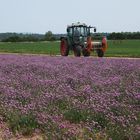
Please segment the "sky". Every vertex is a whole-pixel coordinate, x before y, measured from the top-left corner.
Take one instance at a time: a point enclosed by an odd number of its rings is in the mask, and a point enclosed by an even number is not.
[[[29,33],[44,33],[50,30],[54,33],[65,33],[67,25],[78,22],[86,23],[87,25],[91,25],[96,27],[98,32],[135,32],[140,31],[140,0],[0,0],[0,33],[6,32]]]

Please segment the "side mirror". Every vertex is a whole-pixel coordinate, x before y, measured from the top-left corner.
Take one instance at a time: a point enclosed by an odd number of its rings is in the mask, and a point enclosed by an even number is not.
[[[96,28],[94,28],[94,32],[96,32]]]

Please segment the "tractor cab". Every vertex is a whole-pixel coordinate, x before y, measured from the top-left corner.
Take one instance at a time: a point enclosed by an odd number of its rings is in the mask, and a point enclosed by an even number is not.
[[[90,31],[92,27],[94,30],[94,32],[96,32],[96,28],[95,27],[87,26],[87,25],[83,23],[79,23],[79,22],[77,23],[72,23],[72,24],[67,26],[67,37],[61,37],[61,42],[60,47],[61,55],[64,56],[68,56],[69,52],[69,50],[73,50],[74,51],[74,55],[77,56],[81,56],[82,52],[84,56],[90,56],[91,51],[95,49],[99,57],[103,57],[105,51],[104,50],[106,49],[103,49],[104,46],[107,47],[107,43],[106,45],[102,44],[102,42],[97,43],[96,41],[95,46],[93,41],[92,43],[91,35]]]
[[[70,36],[78,35],[81,36],[86,36],[90,35],[90,31],[88,27],[85,25],[75,25],[71,26],[68,26],[67,29],[67,34]]]
[[[68,37],[70,42],[74,45],[78,45],[76,44],[80,43],[80,45],[85,45],[83,44],[87,41],[87,37],[91,36],[90,35],[90,29],[92,28],[96,29],[94,31],[97,29],[94,27],[90,27],[89,25],[89,28],[86,24],[82,23],[84,24],[78,23],[77,24],[73,24],[67,27],[67,37]]]

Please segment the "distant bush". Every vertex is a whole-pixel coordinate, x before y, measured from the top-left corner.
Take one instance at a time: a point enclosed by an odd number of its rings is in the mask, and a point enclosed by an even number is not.
[[[134,33],[128,32],[124,32],[118,33],[112,32],[114,33],[110,33],[108,36],[108,39],[113,40],[117,40],[117,39],[121,40],[126,39],[140,39],[140,32],[132,32]]]
[[[33,41],[34,42],[41,41],[37,38],[32,36],[22,37],[17,36],[13,36],[6,39],[3,39],[2,42],[25,42],[26,41],[30,42]]]
[[[21,38],[17,36],[12,36],[14,37],[10,37],[6,39],[1,40],[4,42],[20,42],[21,40]]]
[[[117,32],[119,33],[114,32],[112,33],[97,33],[91,34],[93,39],[94,40],[98,40],[102,39],[103,36],[108,36],[106,37],[110,40],[117,40],[132,39],[140,39],[140,32]]]
[[[66,34],[53,34],[52,31],[49,31],[44,34],[31,34],[15,33],[0,33],[0,41],[5,42],[29,42],[46,41],[54,41],[59,40],[61,36],[66,36]],[[104,33],[91,33],[91,36],[93,40],[101,40],[103,36],[107,36],[107,39],[112,40],[116,40],[133,39],[140,39],[140,32],[118,32],[106,33],[102,32]]]
[[[14,33],[9,35],[11,36],[7,36],[6,38],[6,36],[2,39],[0,40],[3,42],[27,42],[25,41],[30,42],[45,41],[56,41],[57,39],[54,34],[50,31],[48,31],[45,35],[33,34],[22,34]]]
[[[50,41],[55,41],[56,39],[55,35],[50,31],[49,31],[47,32],[46,32],[45,36],[45,40]]]

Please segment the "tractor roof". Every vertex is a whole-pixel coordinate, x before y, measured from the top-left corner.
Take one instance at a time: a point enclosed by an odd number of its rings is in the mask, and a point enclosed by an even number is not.
[[[77,22],[79,23],[73,23],[70,25],[67,26],[70,27],[84,27],[82,26],[86,27],[88,26],[84,23]]]

